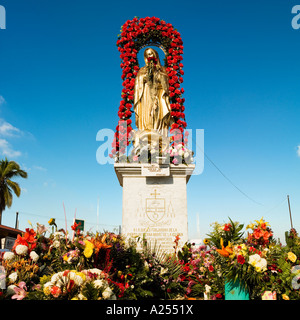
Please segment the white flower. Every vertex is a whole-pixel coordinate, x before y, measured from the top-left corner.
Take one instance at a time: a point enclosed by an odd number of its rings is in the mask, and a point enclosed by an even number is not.
[[[103,285],[104,287],[104,281],[102,280],[94,280],[93,283],[95,287],[95,288],[100,289]]]
[[[168,268],[165,268],[161,267],[161,270],[160,275],[163,275],[167,273],[168,272]]]
[[[15,283],[13,282],[17,282],[16,281],[18,277],[18,276],[17,272],[14,272],[10,274],[8,278],[10,279],[10,282]]]
[[[249,261],[248,263],[253,266],[255,267],[258,262],[261,258],[258,254],[254,254],[254,255],[249,256]]]
[[[52,235],[54,235],[54,237],[59,239],[59,238],[63,237],[61,233],[62,232],[56,232]]]
[[[58,248],[60,247],[60,242],[57,240],[55,240],[52,245],[53,247]]]
[[[102,270],[95,268],[91,269],[84,270],[82,271],[86,276],[88,280],[89,278],[89,273],[93,273],[92,274],[97,276],[97,278],[104,278],[105,276],[103,275]]]
[[[210,286],[206,284],[205,287],[205,292],[208,293],[210,292],[211,288]]]
[[[59,272],[54,274],[53,274],[51,278],[51,282],[54,284],[55,284],[62,279],[63,275],[63,272]]]
[[[104,299],[109,299],[113,294],[113,292],[110,287],[108,287],[103,291],[102,296]]]
[[[8,286],[6,294],[9,296],[15,294],[14,288],[18,287],[15,285],[11,285],[9,286]]]
[[[257,272],[262,272],[266,270],[267,270],[267,263],[266,259],[262,258],[257,254],[256,254],[249,256],[249,261],[247,262],[255,268]]]
[[[15,251],[16,249],[16,253],[19,255],[23,255],[27,254],[28,250],[28,247],[25,245],[17,245]]]
[[[184,155],[184,152],[181,148],[178,152],[179,157],[180,156]]]
[[[81,286],[82,285],[84,281],[81,276],[77,274],[74,272],[70,272],[69,274],[70,280],[73,280],[77,286]]]
[[[30,254],[30,258],[34,261],[32,262],[36,262],[39,258],[39,255],[34,251],[31,251]]]
[[[185,151],[187,152],[184,152],[184,157],[185,159],[189,157],[190,156],[189,152]]]
[[[261,258],[261,260],[257,263],[256,267],[256,271],[261,272],[265,271],[266,269],[267,271],[267,260],[263,258]]]
[[[53,284],[50,280],[49,282],[45,283],[43,287],[43,291],[47,296],[50,295],[50,291],[51,289],[54,285],[54,282]]]
[[[3,256],[3,259],[6,260],[12,260],[14,257],[15,256],[13,252],[5,252]]]
[[[147,272],[148,270],[149,272],[149,265],[147,261],[145,259],[144,264],[144,266]]]
[[[81,293],[79,293],[77,297],[78,297],[79,300],[87,300],[87,298]]]

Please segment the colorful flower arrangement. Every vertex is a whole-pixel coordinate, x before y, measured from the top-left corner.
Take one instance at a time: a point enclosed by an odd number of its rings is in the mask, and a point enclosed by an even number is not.
[[[144,162],[155,163],[161,159],[163,163],[170,163],[174,165],[186,164],[187,165],[194,161],[193,155],[194,155],[193,151],[189,150],[185,145],[181,144],[173,145],[169,146],[166,150],[161,150],[158,145],[140,142],[139,147],[135,148],[129,157],[129,161],[132,163]]]
[[[273,235],[272,231],[268,226],[270,225],[262,219],[260,220],[255,220],[256,223],[252,223],[247,226],[246,229],[252,229],[253,233],[248,234],[248,242],[251,243],[256,246],[266,246],[271,240]]]
[[[153,45],[160,46],[166,54],[165,61],[165,65],[169,80],[171,116],[174,120],[171,126],[170,132],[172,136],[172,144],[183,143],[187,143],[187,136],[183,133],[187,125],[185,120],[184,107],[185,98],[181,97],[185,90],[181,86],[184,74],[182,60],[183,48],[183,44],[180,33],[170,24],[156,17],[152,17],[140,18],[136,17],[131,20],[126,21],[121,28],[121,33],[118,37],[117,44],[120,53],[123,85],[122,94],[122,99],[119,106],[118,115],[120,120],[117,126],[112,147],[111,157],[122,156],[125,152],[125,146],[129,145],[130,136],[132,131],[132,122],[131,117],[133,112],[132,110],[134,102],[134,90],[135,78],[140,68],[137,57],[139,50],[148,45]]]
[[[37,228],[27,228],[22,236],[18,236],[11,252],[5,252],[0,258],[0,286],[0,299],[69,300],[146,299],[223,299],[227,296],[224,287],[226,282],[237,281],[250,293],[250,299],[264,299],[300,300],[300,239],[294,228],[285,234],[288,240],[285,247],[273,239],[273,233],[269,224],[262,219],[247,226],[252,231],[243,238],[242,224],[230,220],[226,224],[213,223],[213,229],[204,245],[197,247],[187,242],[182,248],[178,248],[179,236],[174,237],[174,254],[167,254],[161,251],[158,246],[151,247],[146,239],[129,239],[126,243],[122,236],[107,232],[100,234],[82,233],[74,223],[72,227],[73,235],[68,235],[64,229],[58,229],[54,218],[48,223],[52,231],[42,225],[37,224]],[[138,250],[137,242],[141,241],[142,250]]]

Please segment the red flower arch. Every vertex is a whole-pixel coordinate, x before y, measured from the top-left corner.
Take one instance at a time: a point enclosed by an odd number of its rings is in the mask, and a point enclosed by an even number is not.
[[[171,126],[170,132],[173,137],[173,143],[183,143],[183,133],[186,126],[184,110],[185,110],[184,104],[185,100],[182,96],[184,90],[181,86],[184,74],[182,60],[183,48],[183,44],[180,33],[170,24],[156,17],[136,18],[126,21],[122,27],[121,33],[118,37],[117,44],[122,61],[121,66],[123,72],[121,77],[123,81],[122,98],[119,108],[118,115],[121,121],[116,128],[113,144],[112,154],[114,157],[117,153],[124,154],[126,148],[120,148],[120,146],[125,146],[129,144],[128,138],[132,129],[131,123],[132,123],[131,117],[133,112],[134,96],[134,88],[135,78],[140,67],[138,63],[137,54],[145,46],[152,45],[160,47],[165,52],[165,65],[169,78],[171,116],[174,121]]]

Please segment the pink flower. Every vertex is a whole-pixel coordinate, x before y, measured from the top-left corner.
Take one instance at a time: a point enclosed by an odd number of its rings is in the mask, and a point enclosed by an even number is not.
[[[22,281],[18,284],[19,285],[13,288],[15,292],[15,294],[10,298],[13,299],[21,300],[26,297],[27,293],[25,290],[27,290],[26,283],[23,281]]]
[[[37,223],[37,233],[42,234],[48,230],[44,225]]]
[[[178,164],[178,161],[175,157],[172,162],[174,164]]]
[[[133,161],[136,162],[138,161],[138,156],[136,155],[133,156]]]

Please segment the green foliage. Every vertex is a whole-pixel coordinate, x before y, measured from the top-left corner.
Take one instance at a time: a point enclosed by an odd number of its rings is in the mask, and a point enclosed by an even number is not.
[[[19,177],[23,178],[27,178],[27,172],[26,172],[20,168],[19,164],[14,161],[8,161],[6,157],[5,160],[0,160],[0,225],[1,223],[2,215],[2,211],[4,211],[6,207],[10,208],[12,204],[13,196],[13,192],[18,198],[21,193],[21,188],[17,182],[12,181],[13,178]]]
[[[295,229],[293,228],[289,230],[291,231],[286,231],[285,234],[285,240],[288,248],[292,251],[298,256],[300,256],[300,239]]]
[[[186,263],[187,263],[191,257],[192,256],[191,249],[192,244],[190,243],[185,243],[181,250],[178,251],[178,256],[179,260],[183,260],[185,264]]]
[[[208,234],[207,233],[208,237],[209,245],[212,246],[212,245],[220,249],[221,249],[221,244],[220,246],[221,239],[222,237],[225,248],[227,246],[229,242],[235,242],[239,241],[242,237],[244,233],[244,232],[240,231],[244,228],[244,224],[239,224],[238,222],[234,222],[229,218],[230,222],[223,225],[222,225],[217,222],[216,222],[212,224],[213,227],[213,231]]]
[[[98,300],[99,296],[98,291],[95,287],[93,283],[89,282],[85,284],[82,290],[82,294],[84,295],[87,300]]]

